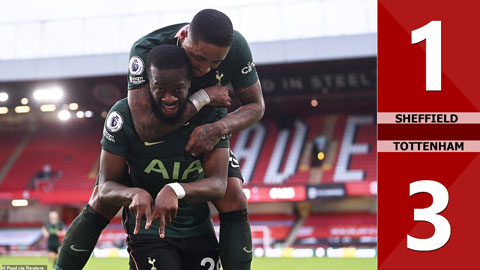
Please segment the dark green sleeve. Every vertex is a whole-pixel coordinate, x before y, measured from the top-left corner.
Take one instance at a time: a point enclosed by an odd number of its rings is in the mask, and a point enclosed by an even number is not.
[[[127,130],[133,128],[130,114],[128,110],[128,105],[126,99],[123,99],[115,104],[110,110],[106,118],[104,125],[103,132],[103,136],[101,141],[102,149],[113,154],[121,156],[126,156],[128,149],[128,141]]]
[[[167,26],[156,30],[142,37],[135,42],[130,50],[128,76],[128,90],[135,89],[148,84],[148,78],[146,70],[146,62],[149,52],[156,46],[163,44],[177,44],[176,33],[188,23],[181,23],[178,24]]]
[[[248,87],[254,84],[258,79],[258,75],[256,69],[249,46],[245,39],[239,32],[235,31],[234,36],[234,43],[231,49],[234,50],[233,58],[234,67],[231,81],[234,88],[239,89]]]
[[[228,148],[230,147],[229,142],[229,140],[231,136],[231,134],[227,134],[229,135],[223,135],[215,147],[216,148]],[[215,107],[217,112],[215,121],[213,122],[217,121],[226,116],[227,113],[227,109],[224,107]]]
[[[128,78],[128,90],[138,88],[148,83],[148,78],[146,70],[146,60],[149,52],[151,48],[148,48],[144,45],[136,43],[132,47],[130,53],[129,59]]]
[[[230,147],[229,142],[229,141],[231,134],[227,134],[229,135],[223,135],[215,147],[216,148],[228,148]]]

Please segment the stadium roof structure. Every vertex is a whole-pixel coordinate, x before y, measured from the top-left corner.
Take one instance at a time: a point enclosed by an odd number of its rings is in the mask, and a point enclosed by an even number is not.
[[[361,34],[359,35],[352,35],[331,37],[311,38],[292,40],[261,42],[250,43],[254,59],[257,64],[272,64],[329,60],[335,60],[357,58],[376,57],[376,34]],[[128,65],[128,53],[123,53],[73,56],[48,58],[5,60],[0,63],[0,82],[34,80],[54,79],[99,76],[119,75],[126,74]]]
[[[126,70],[130,47],[138,38],[162,26],[189,21],[198,11],[207,7],[213,7],[226,13],[232,20],[235,29],[240,31],[251,45],[255,61],[259,64],[267,64],[376,56],[376,0],[272,0],[256,1],[252,0],[219,2],[212,0],[201,1],[187,0],[172,1],[160,3],[154,0],[139,0],[134,3],[126,0],[108,0],[98,1],[92,0],[60,2],[53,0],[38,1],[30,0],[19,0],[9,4],[9,8],[0,10],[0,34],[0,81],[10,81],[124,74]]]

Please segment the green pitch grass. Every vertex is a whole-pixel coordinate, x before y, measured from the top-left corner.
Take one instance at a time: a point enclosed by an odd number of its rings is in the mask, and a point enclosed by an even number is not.
[[[294,269],[309,270],[315,270],[319,269],[326,270],[376,270],[376,259],[350,258],[254,258],[252,265],[252,270],[269,270],[273,269],[278,270],[290,270]],[[91,258],[84,269],[87,270],[128,270],[128,258]],[[39,257],[8,257],[0,256],[0,266],[7,265],[47,265],[49,261],[45,258]],[[48,270],[52,269],[50,264]]]

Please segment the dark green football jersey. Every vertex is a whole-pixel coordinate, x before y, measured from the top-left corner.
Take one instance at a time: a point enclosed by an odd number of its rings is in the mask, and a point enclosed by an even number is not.
[[[185,151],[185,147],[194,128],[203,124],[214,122],[223,117],[227,113],[225,108],[206,106],[186,124],[154,142],[143,142],[136,134],[126,98],[122,99],[111,108],[104,125],[103,136],[101,143],[104,150],[117,155],[125,157],[129,167],[130,185],[134,187],[139,187],[149,192],[154,201],[159,191],[167,184],[174,182],[191,182],[205,177],[202,165],[202,156],[196,157]],[[198,236],[212,230],[209,207],[207,203],[193,204],[180,199],[177,217],[170,226],[166,227],[166,236],[176,238],[182,238]],[[135,218],[126,206],[123,212],[123,223],[127,233],[132,234],[135,227]],[[158,221],[154,222],[149,230],[144,229],[146,219],[143,218],[140,234],[158,234]],[[229,144],[228,138],[222,138],[215,147],[228,148]]]
[[[44,225],[49,235],[47,239],[47,242],[51,245],[59,245],[59,238],[57,234],[57,232],[62,230],[63,228],[63,224],[60,220],[59,222],[55,224],[49,223],[51,222],[46,222]]]
[[[239,89],[251,86],[258,80],[258,77],[249,46],[243,36],[238,32],[234,30],[234,37],[231,48],[224,60],[217,69],[213,70],[201,77],[193,77],[191,89],[196,90],[218,84],[225,85],[231,83],[235,89]],[[146,35],[135,42],[130,52],[130,56],[128,78],[128,89],[135,89],[148,83],[146,68],[146,59],[149,52],[156,46],[163,44],[175,44],[180,46],[179,38],[175,36],[183,26],[184,27],[188,24],[186,23],[164,27]]]

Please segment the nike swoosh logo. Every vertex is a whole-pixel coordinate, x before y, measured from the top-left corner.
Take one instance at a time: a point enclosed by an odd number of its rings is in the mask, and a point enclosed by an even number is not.
[[[182,125],[185,126],[186,126],[190,124],[191,123],[187,122]]]
[[[158,144],[165,142],[166,141],[159,141],[157,142],[144,142],[145,146],[150,146]]]
[[[243,251],[245,251],[247,253],[252,253],[253,249],[253,246],[249,251],[246,246],[245,248],[244,246]]]
[[[75,245],[71,245],[70,248],[71,250],[79,252],[87,252],[90,250],[78,249],[73,246]]]

